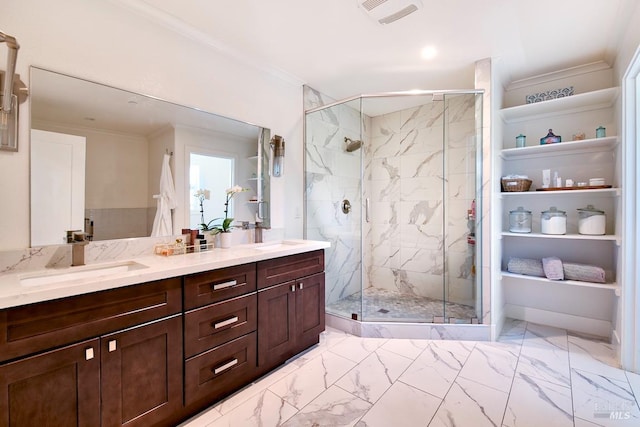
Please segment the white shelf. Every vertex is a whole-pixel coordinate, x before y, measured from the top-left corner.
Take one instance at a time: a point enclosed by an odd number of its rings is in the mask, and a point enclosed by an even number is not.
[[[502,236],[507,237],[537,238],[540,239],[552,239],[575,240],[603,241],[608,241],[617,242],[618,239],[616,235],[587,235],[575,234],[553,235],[538,233],[522,233],[506,232],[502,232]]]
[[[257,160],[258,158],[258,156],[257,155],[253,156],[247,157],[247,160]]]
[[[555,116],[559,114],[564,114],[581,112],[611,107],[617,98],[619,91],[619,87],[615,87],[579,94],[557,99],[507,108],[500,110],[501,116],[506,123],[513,123]]]
[[[604,189],[571,190],[547,191],[538,191],[516,192],[503,192],[499,193],[499,198],[508,197],[531,197],[554,196],[565,196],[569,194],[576,195],[581,195],[588,194],[620,196],[620,188],[606,188]]]
[[[523,281],[538,282],[556,285],[565,285],[583,287],[606,289],[611,290],[616,292],[619,291],[619,286],[615,283],[598,283],[569,280],[552,280],[542,277],[529,276],[502,271],[501,274],[503,278],[505,277],[514,278]]]
[[[264,178],[258,177],[253,177],[251,178],[246,179],[249,181],[259,181],[263,179]]]
[[[519,148],[512,148],[501,150],[500,156],[506,160],[516,160],[534,157],[549,156],[561,154],[578,154],[591,151],[600,150],[611,150],[616,147],[618,140],[617,135],[609,137],[576,141],[530,146]]]

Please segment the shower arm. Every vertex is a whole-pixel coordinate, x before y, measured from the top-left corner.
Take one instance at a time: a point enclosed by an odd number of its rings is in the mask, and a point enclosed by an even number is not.
[[[13,82],[15,74],[17,55],[19,45],[14,37],[1,32],[0,33],[0,42],[5,42],[8,47],[7,65],[2,94],[3,94],[2,107],[1,109],[4,116],[8,116],[11,112],[13,89]]]

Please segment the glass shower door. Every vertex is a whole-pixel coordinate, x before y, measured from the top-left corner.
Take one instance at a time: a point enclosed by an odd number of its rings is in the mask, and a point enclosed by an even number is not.
[[[363,112],[369,118],[371,150],[366,152],[364,192],[371,205],[369,229],[365,236],[365,279],[363,308],[365,321],[404,322],[433,322],[444,318],[444,297],[445,263],[444,250],[445,196],[444,151],[443,146],[445,102],[429,95],[379,97],[364,99]]]
[[[360,98],[305,114],[305,123],[305,238],[328,241],[332,244],[325,252],[325,271],[326,279],[325,300],[327,313],[346,318],[362,320],[361,292],[362,288],[362,235],[363,213],[362,185],[362,127],[360,111]]]

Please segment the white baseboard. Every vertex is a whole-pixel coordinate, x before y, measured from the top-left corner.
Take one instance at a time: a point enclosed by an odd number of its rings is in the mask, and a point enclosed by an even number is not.
[[[611,338],[612,322],[549,311],[528,307],[509,304],[505,304],[505,311],[506,317],[523,320],[530,322],[561,328],[569,330],[602,337]]]

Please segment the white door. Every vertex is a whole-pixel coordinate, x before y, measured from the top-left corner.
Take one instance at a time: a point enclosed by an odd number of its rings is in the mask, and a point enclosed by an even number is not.
[[[77,136],[38,130],[31,130],[31,245],[36,246],[66,243],[66,230],[84,230],[85,168],[86,138]]]

